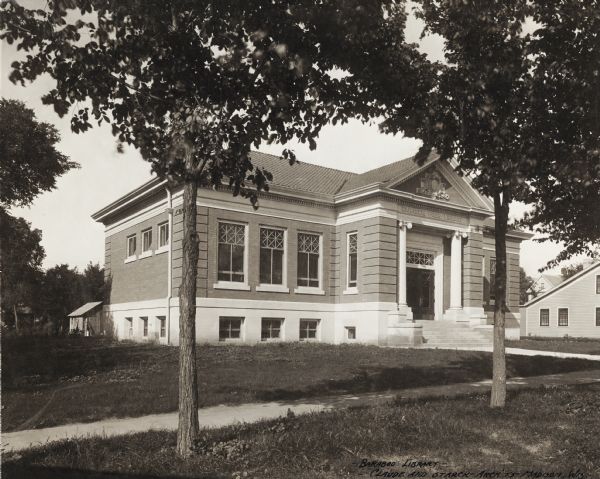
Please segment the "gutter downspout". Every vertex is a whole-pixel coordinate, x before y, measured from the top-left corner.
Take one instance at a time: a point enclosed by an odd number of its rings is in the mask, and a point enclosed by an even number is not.
[[[167,197],[168,227],[169,242],[168,255],[167,285],[168,290],[166,299],[167,303],[167,344],[170,345],[171,341],[170,327],[171,323],[171,310],[170,303],[172,296],[172,242],[173,220],[172,195],[169,186],[166,187]]]

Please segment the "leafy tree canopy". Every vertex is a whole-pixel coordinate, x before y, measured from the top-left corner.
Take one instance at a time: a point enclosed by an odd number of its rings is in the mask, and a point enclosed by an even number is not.
[[[37,195],[44,191],[52,190],[56,184],[56,178],[71,169],[79,166],[57,150],[55,146],[60,138],[55,126],[37,120],[33,110],[26,108],[24,102],[1,98],[0,103],[0,185],[0,206],[7,208],[14,206],[21,206],[30,204]]]
[[[528,155],[541,169],[527,192],[526,201],[535,206],[523,223],[541,233],[545,241],[550,240],[563,243],[565,247],[555,259],[547,264],[552,267],[576,254],[597,255],[600,242],[600,6],[596,0],[572,0],[568,1],[548,0],[536,2],[531,14],[539,27],[532,35],[529,53],[536,58],[532,81],[532,128],[537,140],[528,151]]]
[[[16,309],[19,305],[32,306],[36,298],[36,287],[42,274],[41,265],[45,255],[44,249],[41,245],[42,234],[40,230],[31,228],[30,224],[22,218],[13,217],[0,208],[0,273],[2,286],[1,299],[2,318],[4,322],[11,323]]]
[[[32,53],[27,59],[12,64],[11,81],[23,83],[45,73],[56,79],[56,86],[43,98],[61,116],[73,111],[71,125],[74,132],[88,130],[92,121],[109,122],[119,140],[136,146],[158,174],[178,181],[190,179],[218,185],[227,179],[235,191],[256,200],[254,193],[246,188],[246,181],[254,187],[266,188],[271,174],[254,168],[247,157],[250,148],[264,142],[285,143],[294,137],[314,148],[319,130],[331,120],[344,122],[349,115],[366,117],[379,113],[370,98],[375,79],[393,55],[397,69],[385,82],[395,84],[395,104],[413,111],[428,76],[418,74],[427,62],[414,46],[404,44],[403,30],[406,18],[403,3],[391,0],[275,1],[157,1],[93,2],[89,0],[50,1],[45,10],[30,10],[8,3],[0,15],[1,37]],[[404,124],[414,130],[415,120],[406,113]],[[98,16],[94,22],[81,20],[92,11]],[[284,149],[284,156],[293,162],[294,154]],[[79,19],[67,14],[71,10],[80,11]],[[335,74],[336,69],[350,74]],[[87,100],[87,106],[76,107]]]

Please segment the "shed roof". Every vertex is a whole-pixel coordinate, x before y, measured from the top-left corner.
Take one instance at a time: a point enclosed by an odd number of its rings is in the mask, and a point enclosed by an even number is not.
[[[90,312],[100,305],[102,304],[101,300],[100,302],[90,302],[83,305],[68,315],[68,317],[78,317],[83,316],[87,313]]]

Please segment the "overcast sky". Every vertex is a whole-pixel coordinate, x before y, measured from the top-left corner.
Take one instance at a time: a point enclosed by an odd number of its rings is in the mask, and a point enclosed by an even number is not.
[[[151,178],[149,164],[143,161],[139,153],[130,147],[122,154],[117,152],[116,143],[107,125],[96,127],[83,135],[70,132],[69,117],[59,118],[50,107],[43,105],[39,98],[52,87],[52,81],[43,78],[25,87],[17,86],[8,81],[10,64],[22,54],[13,46],[2,42],[0,88],[2,97],[21,100],[34,110],[39,120],[54,124],[60,132],[61,138],[58,149],[80,164],[82,168],[71,171],[57,180],[57,189],[40,195],[29,208],[14,208],[11,213],[23,217],[43,231],[43,245],[46,251],[45,268],[64,263],[82,268],[90,262],[103,264],[104,240],[103,225],[94,222],[89,215]],[[414,155],[420,144],[417,140],[378,133],[377,125],[364,125],[354,120],[347,125],[326,127],[322,132],[315,151],[310,151],[306,145],[290,144],[301,161],[359,173]],[[526,241],[521,246],[521,264],[529,275],[537,276],[537,270],[560,251],[559,245],[546,243],[542,244]],[[411,16],[407,28],[407,40],[420,43],[420,49],[434,59],[441,60],[443,44],[439,38],[431,37],[419,40],[422,24]],[[280,155],[282,146],[273,145],[260,150]],[[513,214],[517,216],[524,210],[517,206]]]

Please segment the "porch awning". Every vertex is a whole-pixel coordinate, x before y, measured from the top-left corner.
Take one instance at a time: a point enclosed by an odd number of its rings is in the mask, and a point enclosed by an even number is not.
[[[103,303],[101,302],[91,302],[85,304],[74,311],[67,316],[70,317],[80,317],[91,311]]]

